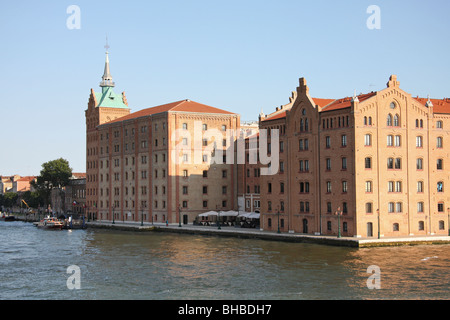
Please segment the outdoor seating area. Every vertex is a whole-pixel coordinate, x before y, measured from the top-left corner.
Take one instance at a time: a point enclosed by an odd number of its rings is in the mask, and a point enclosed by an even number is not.
[[[260,213],[250,212],[235,211],[232,210],[228,211],[209,211],[198,215],[194,222],[194,225],[213,226],[217,226],[245,228],[259,228],[260,222]]]

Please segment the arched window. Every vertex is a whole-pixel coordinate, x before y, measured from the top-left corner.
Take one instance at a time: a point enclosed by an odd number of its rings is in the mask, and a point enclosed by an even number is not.
[[[366,115],[364,118],[364,125],[367,125],[368,124]]]
[[[393,124],[392,119],[392,115],[390,114],[388,114],[387,119],[387,126],[392,126],[392,122]]]
[[[398,223],[394,223],[393,226],[393,231],[399,231],[399,224]]]
[[[394,121],[393,125],[396,127],[400,126],[400,118],[398,114],[397,113],[394,117]]]

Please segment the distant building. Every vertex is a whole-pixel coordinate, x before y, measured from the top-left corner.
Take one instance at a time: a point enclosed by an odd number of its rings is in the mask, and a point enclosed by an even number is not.
[[[13,192],[13,182],[21,178],[22,177],[18,175],[14,175],[12,176],[1,176],[0,179],[0,194],[4,194],[8,192]]]
[[[25,177],[21,177],[17,179],[14,179],[12,186],[12,192],[18,193],[21,192],[31,191],[35,191],[31,184],[31,182],[36,180],[36,177],[32,176],[27,176]]]

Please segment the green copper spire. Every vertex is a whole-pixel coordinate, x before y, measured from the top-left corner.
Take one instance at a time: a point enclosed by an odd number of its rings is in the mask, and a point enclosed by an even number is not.
[[[104,46],[106,50],[106,56],[104,72],[100,86],[102,89],[102,93],[95,92],[95,97],[97,102],[98,102],[96,107],[102,107],[119,108],[128,109],[128,105],[124,93],[120,94],[116,94],[113,90],[115,84],[110,73],[109,60],[108,52],[109,46],[106,37],[106,45]]]

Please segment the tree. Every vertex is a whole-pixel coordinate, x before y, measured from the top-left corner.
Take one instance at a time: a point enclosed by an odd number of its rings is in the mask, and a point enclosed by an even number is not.
[[[46,208],[50,202],[51,191],[54,189],[60,189],[60,190],[68,184],[72,175],[72,168],[70,168],[68,161],[62,158],[54,160],[42,164],[42,169],[39,176],[37,178],[35,183],[32,183],[34,188],[36,189],[46,202],[45,204]],[[63,198],[63,194],[61,191],[61,195]],[[62,203],[64,203],[64,199],[62,199]]]

